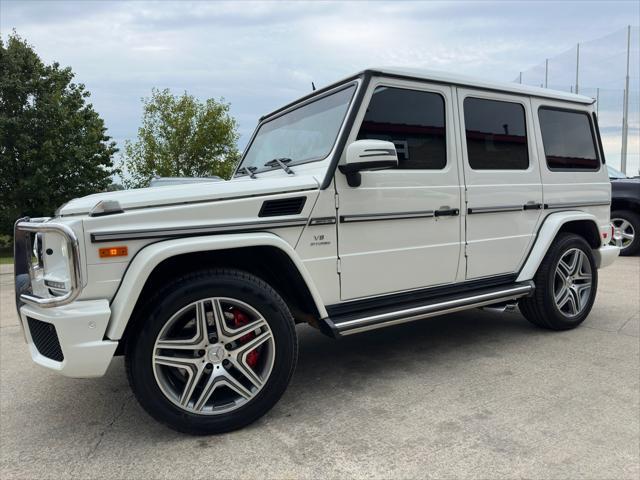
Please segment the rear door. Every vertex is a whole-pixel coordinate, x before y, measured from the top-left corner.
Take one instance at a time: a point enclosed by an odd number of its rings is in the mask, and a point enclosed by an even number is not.
[[[533,120],[530,101],[527,97],[467,89],[457,89],[458,105],[461,122],[462,145],[466,188],[466,247],[467,263],[466,278],[471,279],[517,272],[532,243],[541,214],[543,201],[540,171],[533,133]]]

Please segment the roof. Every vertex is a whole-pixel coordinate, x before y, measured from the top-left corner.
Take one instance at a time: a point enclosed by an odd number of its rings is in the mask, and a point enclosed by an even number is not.
[[[549,89],[525,85],[516,83],[494,82],[482,79],[432,70],[390,67],[379,67],[364,70],[321,88],[291,102],[261,117],[260,122],[288,109],[293,106],[305,101],[345,83],[366,75],[383,76],[426,81],[495,91],[550,99],[589,105],[594,103],[595,99],[585,96]]]
[[[367,69],[363,73],[368,72],[374,75],[378,75],[400,77],[457,85],[531,96],[547,98],[584,104],[590,104],[594,103],[594,99],[586,96],[544,88],[525,85],[512,82],[495,82],[473,77],[432,70],[407,68],[385,67]]]

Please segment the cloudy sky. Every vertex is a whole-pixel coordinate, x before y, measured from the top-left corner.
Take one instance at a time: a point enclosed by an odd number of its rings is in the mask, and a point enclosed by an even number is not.
[[[91,101],[105,120],[110,133],[118,143],[135,137],[141,114],[140,98],[149,94],[152,87],[169,88],[178,93],[185,90],[202,98],[223,97],[230,102],[242,136],[240,146],[244,146],[260,115],[310,91],[312,80],[319,87],[368,66],[392,65],[436,69],[510,82],[521,72],[574,47],[577,42],[592,40],[640,22],[639,1],[521,2],[398,2],[264,2],[242,1],[230,2],[56,1],[0,0],[0,29],[4,39],[13,29],[34,46],[45,62],[57,61],[73,68],[78,81],[83,82],[92,93]],[[608,88],[622,91],[624,79],[624,72],[608,79]],[[609,157],[619,163],[619,150],[612,136]],[[635,165],[637,171],[637,141],[635,137]],[[570,72],[575,65],[563,66]],[[614,111],[611,118],[622,116]]]

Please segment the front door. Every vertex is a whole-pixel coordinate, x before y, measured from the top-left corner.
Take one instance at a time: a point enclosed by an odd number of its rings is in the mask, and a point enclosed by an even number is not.
[[[461,131],[466,189],[466,229],[467,279],[515,273],[523,262],[533,241],[542,210],[542,192],[541,179],[533,133],[533,121],[529,99],[503,94],[472,90],[458,89],[457,93],[462,127]]]
[[[394,142],[398,153],[399,165],[393,169],[362,172],[361,186],[351,188],[343,175],[337,170],[335,183],[339,200],[338,247],[340,262],[341,299],[346,300],[455,282],[461,255],[461,185],[456,157],[452,91],[451,87],[417,82],[378,80],[372,82],[350,136],[349,143],[358,139],[378,139]]]

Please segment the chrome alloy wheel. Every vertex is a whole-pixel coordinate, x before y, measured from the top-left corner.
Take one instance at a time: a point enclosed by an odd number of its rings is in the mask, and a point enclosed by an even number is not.
[[[611,221],[614,227],[612,238],[610,243],[622,249],[626,248],[633,243],[635,236],[635,231],[633,225],[627,220],[623,218],[612,218]]]
[[[572,317],[576,316],[582,312],[589,302],[593,277],[590,263],[585,253],[581,249],[573,248],[563,254],[559,261],[555,271],[554,282],[554,296],[556,305],[561,312],[568,317]]]
[[[154,346],[152,358],[155,379],[162,392],[169,400],[182,409],[196,414],[209,415],[227,413],[242,407],[260,392],[270,376],[275,357],[275,343],[273,334],[266,320],[251,306],[241,301],[230,298],[217,297],[199,300],[184,307],[170,318],[159,333]]]

